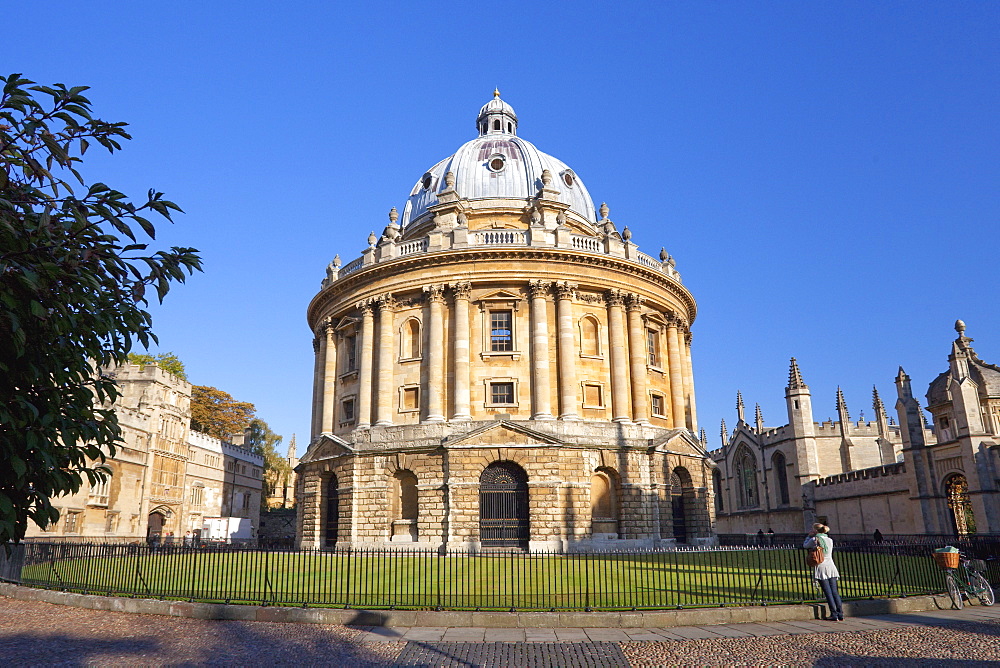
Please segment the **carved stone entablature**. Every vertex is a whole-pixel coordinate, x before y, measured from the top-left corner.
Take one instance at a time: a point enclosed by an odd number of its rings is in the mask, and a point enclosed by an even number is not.
[[[643,300],[640,295],[633,293],[629,293],[625,295],[625,301],[628,311],[638,311],[642,309],[643,304]]]
[[[604,299],[603,295],[599,294],[577,292],[577,299],[583,302],[589,303],[600,304],[604,304]]]
[[[530,280],[528,283],[528,290],[531,298],[535,298],[539,297],[548,298],[550,294],[550,289],[552,285],[552,281],[534,280]]]
[[[560,281],[555,283],[556,294],[559,299],[573,299],[579,284],[568,281]]]
[[[449,286],[455,299],[462,299],[469,300],[471,297],[471,293],[472,287],[471,282],[465,281],[450,284]]]
[[[430,285],[421,287],[427,301],[434,303],[444,303],[444,285]]]
[[[609,289],[604,294],[604,298],[605,302],[608,307],[620,307],[624,305],[625,299],[625,293],[617,289]]]

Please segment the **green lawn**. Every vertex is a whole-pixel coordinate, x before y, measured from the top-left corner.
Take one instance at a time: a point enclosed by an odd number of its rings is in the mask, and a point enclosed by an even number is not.
[[[375,608],[513,609],[638,609],[795,602],[821,598],[804,565],[802,550],[758,550],[647,553],[632,555],[519,555],[502,554],[438,556],[434,554],[367,553],[226,552],[207,550],[176,554],[146,554],[85,559],[64,559],[24,567],[24,583],[70,590],[210,601]],[[943,589],[943,578],[929,558],[839,553],[835,556],[842,574],[841,591],[845,598],[927,593]]]

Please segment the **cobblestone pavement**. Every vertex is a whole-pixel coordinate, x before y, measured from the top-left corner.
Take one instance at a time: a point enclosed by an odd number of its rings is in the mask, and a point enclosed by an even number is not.
[[[968,607],[962,611],[941,611],[857,618],[841,623],[819,621],[641,629],[354,628],[326,625],[202,620],[90,610],[0,597],[0,661],[9,666],[204,665],[216,666],[289,665],[374,666],[630,666],[715,665],[862,666],[946,666],[1000,666],[1000,608]]]

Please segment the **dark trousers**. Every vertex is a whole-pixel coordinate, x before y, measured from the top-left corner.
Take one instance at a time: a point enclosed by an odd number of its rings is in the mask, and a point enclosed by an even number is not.
[[[830,619],[844,619],[841,599],[838,592],[837,583],[838,578],[831,578],[829,579],[822,579],[818,580],[827,601],[830,611]]]

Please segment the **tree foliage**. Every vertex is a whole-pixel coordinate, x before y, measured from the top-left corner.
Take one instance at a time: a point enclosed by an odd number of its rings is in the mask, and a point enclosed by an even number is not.
[[[126,362],[134,341],[146,346],[154,340],[145,292],[151,286],[161,301],[174,281],[182,281],[201,266],[196,249],[176,247],[150,253],[137,236],[155,238],[155,225],[146,217],[153,213],[168,219],[180,208],[152,189],[139,204],[101,182],[87,184],[78,170],[84,153],[94,142],[113,154],[129,136],[125,124],[93,118],[85,87],[41,86],[14,73],[0,80],[0,275],[0,543],[16,542],[24,536],[29,519],[42,526],[59,520],[51,498],[79,490],[85,478],[93,485],[108,475],[100,464],[120,440],[120,428],[110,405],[119,395],[113,379],[98,370]]]
[[[256,454],[261,455],[264,459],[263,474],[262,478],[263,486],[261,497],[261,509],[267,509],[267,499],[274,495],[275,490],[282,482],[291,470],[286,458],[278,452],[277,447],[282,442],[282,436],[275,434],[263,420],[253,418],[246,432],[245,446]]]
[[[230,394],[213,387],[196,385],[192,387],[191,406],[191,429],[228,441],[235,435],[243,433],[251,424],[256,409],[252,403],[236,401]]]
[[[128,363],[143,366],[154,365],[174,375],[183,380],[187,380],[187,376],[184,364],[173,352],[166,352],[154,356],[148,353],[128,353]]]

